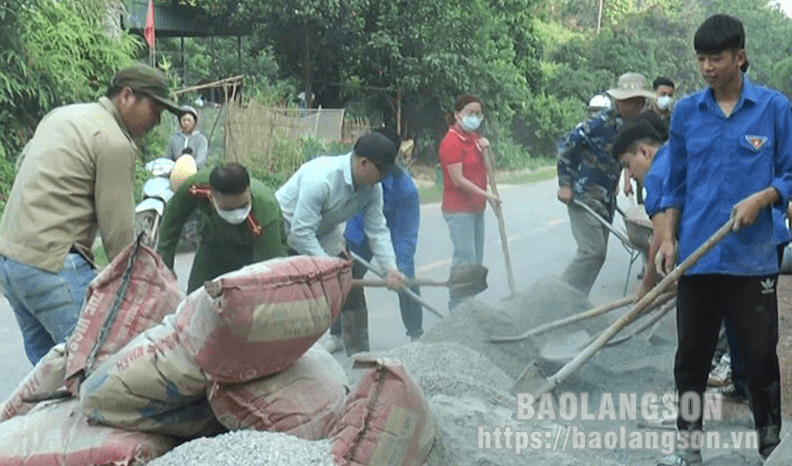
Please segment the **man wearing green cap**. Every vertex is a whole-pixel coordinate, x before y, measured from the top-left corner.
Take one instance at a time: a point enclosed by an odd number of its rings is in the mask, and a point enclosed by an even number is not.
[[[134,141],[158,124],[163,108],[179,115],[179,107],[168,98],[166,78],[159,70],[140,64],[120,69],[109,85],[106,95],[93,103],[68,105],[54,109],[43,118],[21,154],[22,160],[0,222],[0,283],[20,325],[28,358],[34,364],[56,344],[65,341],[73,330],[83,304],[88,285],[95,276],[92,247],[98,229],[110,261],[132,242],[134,237],[134,166],[139,150]]]

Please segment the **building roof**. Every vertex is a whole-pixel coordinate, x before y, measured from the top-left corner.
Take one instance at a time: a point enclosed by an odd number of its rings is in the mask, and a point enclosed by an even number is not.
[[[231,28],[228,24],[222,24],[211,19],[200,9],[186,5],[155,4],[154,5],[155,35],[159,37],[197,37],[220,36],[240,36],[249,34],[249,30],[235,26]],[[125,11],[121,16],[121,27],[135,34],[143,35],[148,7],[148,0],[124,0]]]

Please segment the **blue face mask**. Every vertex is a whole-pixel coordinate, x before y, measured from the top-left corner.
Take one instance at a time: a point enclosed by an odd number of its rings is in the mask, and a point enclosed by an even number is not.
[[[480,117],[472,115],[466,115],[461,118],[461,123],[464,128],[469,131],[474,131],[478,129],[484,117]]]

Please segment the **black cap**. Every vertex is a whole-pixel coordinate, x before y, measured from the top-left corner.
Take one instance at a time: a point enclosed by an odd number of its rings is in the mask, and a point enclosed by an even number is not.
[[[624,126],[617,134],[613,144],[612,153],[613,157],[618,161],[621,155],[629,149],[635,142],[646,139],[650,139],[658,144],[662,143],[661,138],[653,125],[646,120],[642,119]]]
[[[378,132],[370,132],[359,138],[355,144],[353,150],[355,155],[366,158],[376,164],[387,172],[396,176],[402,173],[401,169],[394,163],[397,155],[397,148],[389,138]]]

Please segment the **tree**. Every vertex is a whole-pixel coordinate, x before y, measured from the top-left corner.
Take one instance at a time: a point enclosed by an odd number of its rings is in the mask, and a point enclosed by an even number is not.
[[[106,31],[105,14],[107,7],[105,0],[9,0],[0,4],[0,39],[2,46],[2,61],[7,64],[0,71],[0,139],[8,157],[14,160],[40,118],[53,107],[68,103],[93,100],[103,93],[111,77],[119,68],[128,63],[141,44],[129,34],[111,35]]]

